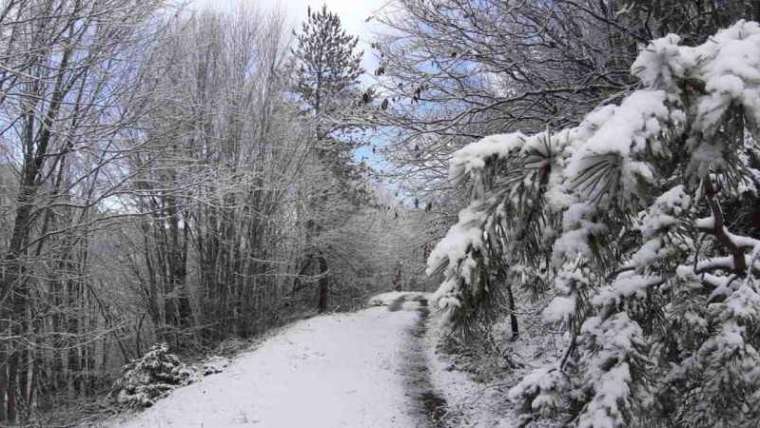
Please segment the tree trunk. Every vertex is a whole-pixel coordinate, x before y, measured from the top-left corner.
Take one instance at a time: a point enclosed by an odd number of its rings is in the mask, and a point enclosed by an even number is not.
[[[511,331],[512,333],[511,340],[514,341],[519,337],[519,333],[518,322],[515,312],[515,304],[512,289],[511,283],[507,281],[507,293],[510,316]]]
[[[17,421],[17,385],[18,363],[18,354],[12,349],[8,360],[8,364],[7,401],[7,421],[12,424]]]
[[[328,307],[329,289],[329,280],[327,275],[328,269],[328,265],[326,260],[323,255],[318,256],[319,268],[319,273],[320,277],[319,282],[319,291],[318,312],[322,313],[326,311]]]
[[[0,422],[7,420],[6,403],[6,399],[8,380],[8,371],[6,366],[0,364]],[[0,361],[7,361],[6,355],[5,345],[0,344]]]

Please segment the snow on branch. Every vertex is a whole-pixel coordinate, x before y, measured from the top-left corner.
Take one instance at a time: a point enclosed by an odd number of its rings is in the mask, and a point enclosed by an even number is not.
[[[488,275],[489,264],[530,264],[553,279],[556,291],[544,314],[548,322],[566,322],[573,339],[566,355],[571,356],[580,391],[580,409],[573,421],[582,427],[629,425],[634,409],[648,405],[650,384],[640,373],[654,370],[686,372],[690,363],[712,368],[719,377],[740,354],[741,364],[760,363],[750,336],[760,331],[760,303],[754,279],[760,240],[725,216],[720,203],[730,200],[739,207],[744,193],[756,194],[759,174],[752,166],[756,143],[747,144],[746,130],[760,136],[760,25],[741,20],[698,46],[682,46],[679,36],[670,35],[654,41],[640,53],[630,72],[640,80],[640,86],[620,99],[619,104],[601,104],[573,128],[528,135],[518,132],[488,137],[454,153],[449,170],[453,179],[473,181],[471,202],[430,256],[428,274],[442,266],[445,277],[434,301],[456,312],[475,275]],[[524,411],[538,413],[559,406],[558,391],[567,388],[564,357],[560,364],[526,377],[510,395],[526,404]],[[667,329],[682,326],[684,315],[716,328],[708,335],[685,331],[691,341],[671,343]],[[760,376],[744,375],[742,400],[760,389]],[[483,251],[493,236],[493,224],[502,225],[500,253]],[[669,362],[662,368],[647,358],[648,344],[655,344],[654,353],[673,347],[661,360]],[[726,392],[718,384],[701,392],[708,402]],[[717,406],[702,412],[710,418],[720,418]],[[760,416],[760,408],[745,413]]]

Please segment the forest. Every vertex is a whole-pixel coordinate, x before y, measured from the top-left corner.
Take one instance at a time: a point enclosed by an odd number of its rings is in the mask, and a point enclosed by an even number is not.
[[[372,35],[352,35],[329,5],[309,7],[295,26],[285,7],[265,8],[255,1],[237,0],[228,8],[164,0],[0,0],[0,426],[242,426],[263,421],[261,426],[496,427],[760,427],[760,7],[757,0],[392,0],[379,2],[364,22]],[[350,402],[351,421],[318,418],[334,401],[318,401],[331,382],[368,396],[373,376],[390,397],[412,396],[411,401]],[[278,390],[222,382],[236,369],[254,384],[271,375],[309,393],[288,398],[288,408],[317,412],[301,422],[277,410]],[[193,419],[189,405],[219,407],[203,411],[237,419]],[[223,384],[207,404],[192,391]],[[258,414],[224,394],[263,405]],[[333,374],[318,383],[307,368]],[[307,366],[313,359],[333,364]]]

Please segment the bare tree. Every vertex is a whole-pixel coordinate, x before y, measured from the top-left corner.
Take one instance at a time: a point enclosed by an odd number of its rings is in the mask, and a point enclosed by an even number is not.
[[[19,401],[30,410],[39,371],[35,364],[39,345],[48,327],[41,320],[54,314],[47,305],[59,305],[48,296],[65,299],[59,303],[69,306],[78,304],[86,293],[80,274],[86,266],[87,235],[97,221],[96,208],[113,190],[112,183],[101,184],[99,178],[124,156],[120,153],[130,147],[122,141],[122,131],[133,125],[141,113],[141,100],[129,97],[128,78],[133,50],[145,36],[143,25],[160,2],[116,1],[91,2],[43,1],[3,1],[1,14],[3,29],[0,41],[4,54],[0,80],[3,86],[0,113],[8,126],[0,131],[0,135],[11,147],[8,155],[18,175],[18,185],[8,246],[3,249],[3,267],[0,282],[0,303],[3,335],[0,384],[5,386],[2,417],[12,422],[18,418]],[[85,320],[60,313],[52,328],[56,332],[77,332]],[[81,362],[83,348],[68,343],[69,349],[75,349]],[[69,358],[71,368],[80,366]]]
[[[403,0],[388,5],[372,18],[385,28],[372,44],[378,61],[376,86],[365,94],[365,101],[375,101],[375,113],[355,118],[377,128],[388,143],[381,150],[398,168],[394,176],[414,182],[416,190],[430,196],[446,189],[447,163],[452,152],[466,144],[484,136],[509,131],[537,132],[546,128],[575,125],[596,104],[613,102],[637,84],[630,78],[629,69],[638,52],[639,45],[672,32],[680,34],[689,42],[702,42],[708,35],[740,18],[756,19],[760,17],[756,2],[737,0],[721,2],[659,0],[655,1],[601,1],[579,0],[539,1]]]

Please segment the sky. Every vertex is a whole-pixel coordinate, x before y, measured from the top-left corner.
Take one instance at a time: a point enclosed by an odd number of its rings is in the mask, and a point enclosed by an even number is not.
[[[255,6],[267,11],[280,10],[285,12],[291,26],[296,26],[305,19],[308,5],[313,9],[321,8],[323,4],[330,10],[339,15],[343,26],[347,32],[360,37],[362,44],[362,49],[368,52],[368,43],[371,36],[372,23],[365,23],[366,19],[393,0],[192,0],[192,4],[202,7],[208,7],[220,9],[233,9],[239,3]]]
[[[360,36],[360,38],[365,39],[370,35],[367,30],[370,26],[364,21],[384,4],[388,2],[387,0],[240,0],[247,1],[265,8],[270,9],[282,8],[286,10],[289,17],[298,22],[302,21],[306,16],[306,10],[308,5],[313,9],[321,8],[323,4],[330,10],[338,14],[341,18],[342,23],[345,29],[350,33]],[[226,0],[216,0],[217,2]]]

